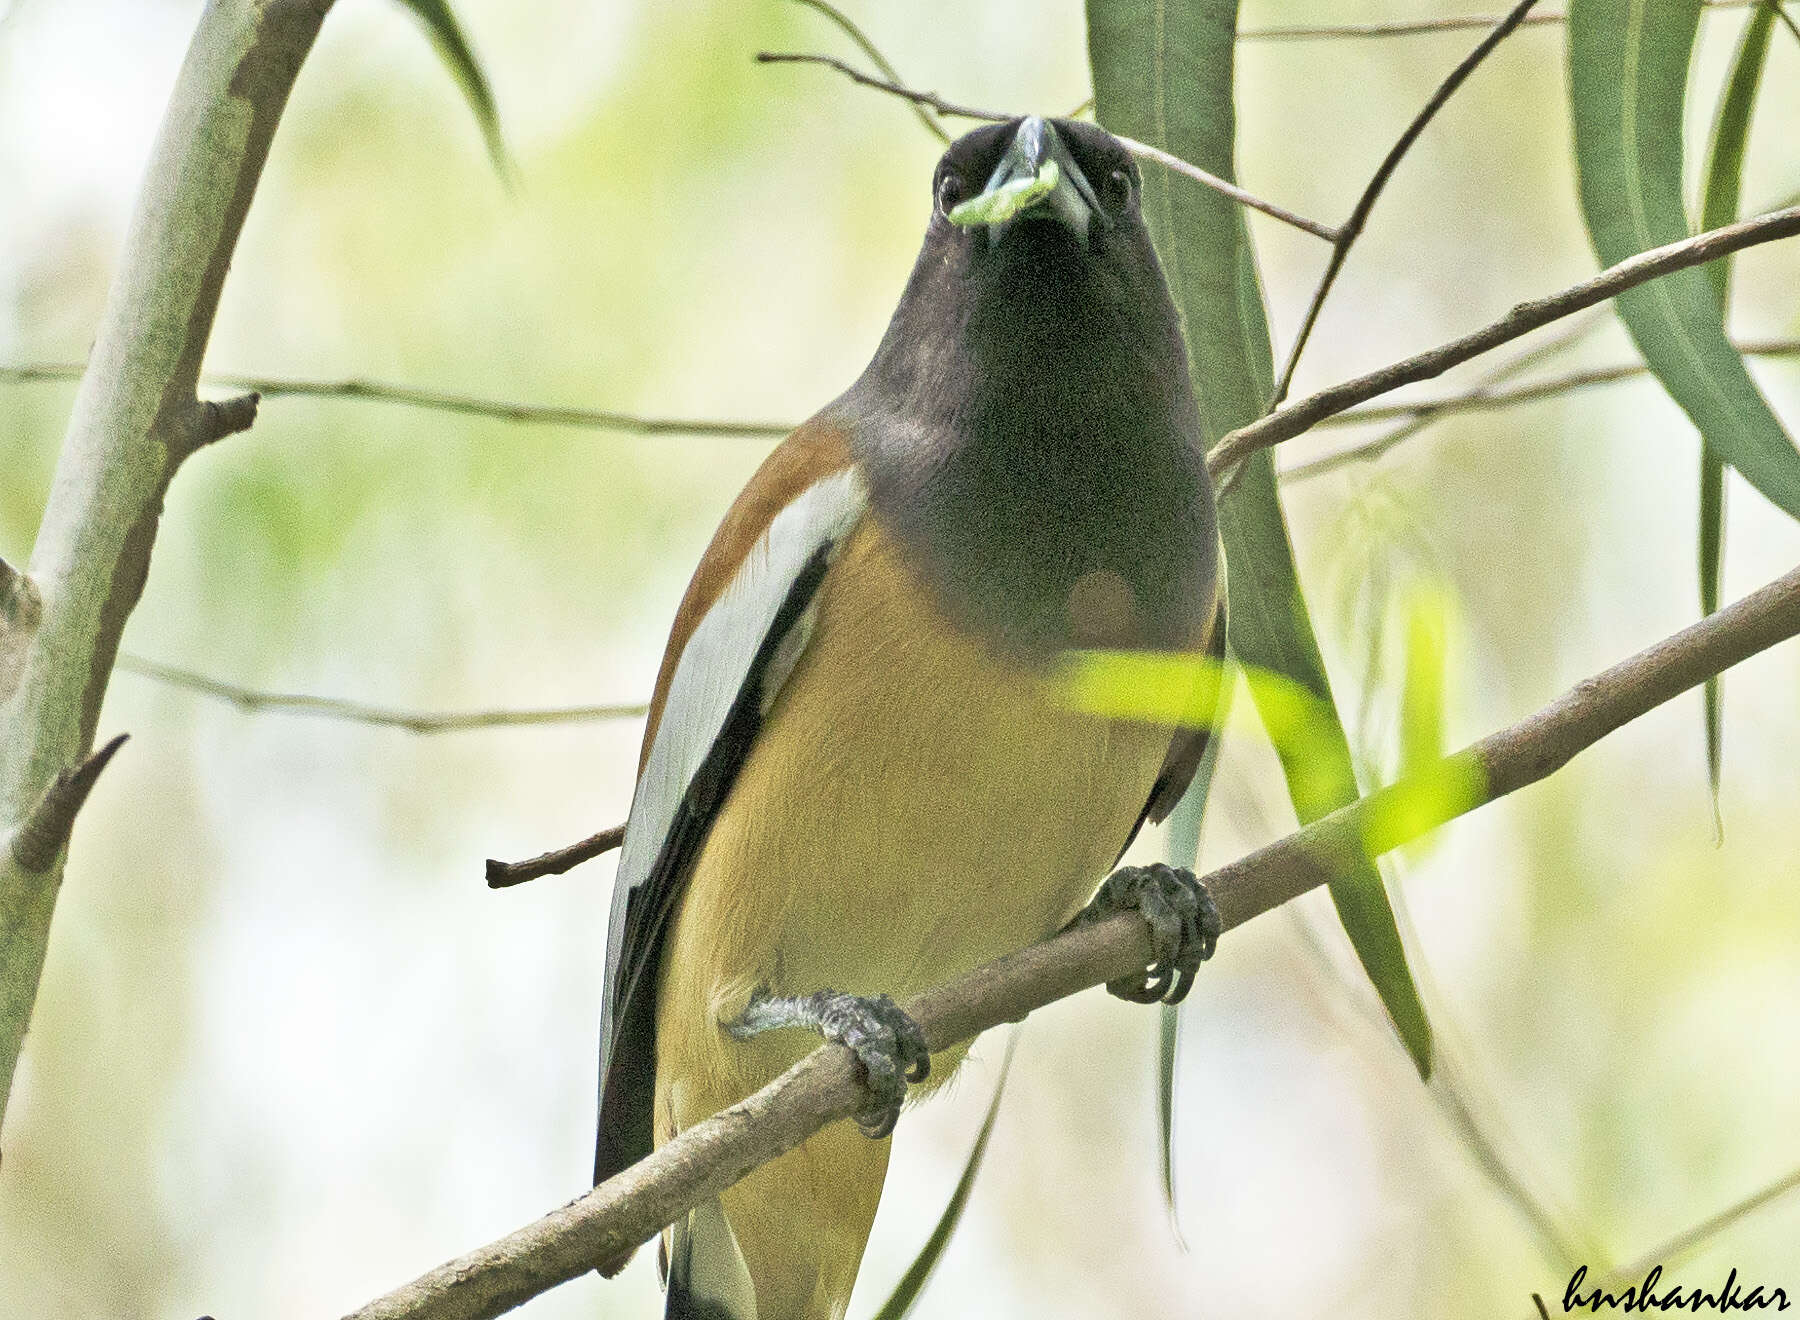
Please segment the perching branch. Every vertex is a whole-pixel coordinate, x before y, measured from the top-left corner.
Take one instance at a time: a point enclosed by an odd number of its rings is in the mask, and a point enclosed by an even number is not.
[[[577,843],[517,862],[509,863],[489,858],[486,863],[485,874],[488,887],[494,889],[511,887],[546,875],[561,874],[580,864],[621,846],[625,833],[625,825],[617,825],[601,831]]]
[[[1269,406],[1274,407],[1286,397],[1299,362],[1326,301],[1351,250],[1364,229],[1376,203],[1402,161],[1434,117],[1490,53],[1522,23],[1537,0],[1520,0],[1442,81],[1383,158],[1360,195],[1350,215],[1332,239],[1332,251],[1277,380]]]
[[[1233,470],[1248,454],[1300,435],[1325,419],[1400,387],[1436,377],[1447,370],[1568,315],[1613,298],[1621,292],[1665,274],[1703,264],[1751,246],[1800,234],[1800,205],[1745,220],[1637,254],[1582,283],[1545,298],[1518,304],[1505,316],[1478,331],[1389,366],[1332,387],[1273,412],[1224,436],[1208,455],[1208,467],[1218,479]]]
[[[1800,633],[1800,569],[1572,689],[1540,712],[1205,877],[1229,930],[1322,884],[1349,864],[1398,846],[1479,805],[1542,779],[1608,733],[1748,657]],[[864,1103],[852,1055],[841,1046],[826,1044],[743,1102],[691,1128],[615,1178],[536,1222],[436,1269],[354,1313],[348,1320],[485,1320],[644,1242],[680,1214]],[[1063,934],[977,969],[907,1005],[935,1051],[1085,988],[1141,970],[1151,954],[1141,919],[1126,913]],[[1437,786],[1472,775],[1483,789],[1473,800],[1442,795]]]
[[[535,425],[560,426],[641,435],[667,434],[780,439],[794,428],[788,423],[647,417],[613,410],[517,403],[360,379],[316,380],[208,373],[204,381],[228,387],[251,389],[264,398],[305,397],[369,401]],[[85,369],[82,365],[62,363],[0,365],[0,379],[25,383],[79,378]]]
[[[640,717],[647,713],[647,704],[637,703],[517,709],[489,709],[460,712],[423,711],[375,705],[349,699],[297,693],[274,692],[227,683],[196,672],[123,653],[117,658],[116,669],[187,690],[250,712],[269,712],[311,716],[403,730],[422,735],[496,728],[589,722]]]
[[[198,448],[251,423],[254,398],[202,404],[195,395],[198,372],[231,258],[283,106],[332,0],[212,0],[201,15],[151,156],[88,368],[81,380],[27,572],[37,615],[22,648],[0,668],[12,690],[0,712],[0,825],[14,841],[0,857],[0,1115],[4,1110],[36,994],[74,808],[105,757],[87,757],[120,637],[143,588],[164,496],[181,462]],[[58,778],[70,766],[84,766],[67,780]]]
[[[1121,144],[1137,158],[1151,161],[1247,206],[1330,242],[1336,240],[1338,231],[1259,197],[1226,180],[1169,153],[1135,139],[1119,137]],[[924,105],[942,115],[995,122],[1014,118],[1010,113],[968,107],[944,100],[934,93],[918,91],[893,81],[868,75],[837,58],[821,54],[764,52],[757,53],[756,62],[768,64],[807,64],[831,68],[860,85],[900,98],[917,106]]]

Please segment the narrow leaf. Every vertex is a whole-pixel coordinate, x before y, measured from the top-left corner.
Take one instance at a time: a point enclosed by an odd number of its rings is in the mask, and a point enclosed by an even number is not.
[[[1233,178],[1235,0],[1198,0],[1175,7],[1158,0],[1087,0],[1088,39],[1099,123],[1160,148],[1225,178]],[[1255,261],[1242,215],[1232,202],[1157,168],[1146,169],[1142,204],[1183,322],[1203,424],[1210,441],[1266,412],[1273,387],[1272,353]],[[1239,659],[1284,674],[1330,703],[1330,690],[1302,596],[1276,488],[1272,454],[1266,450],[1252,456],[1219,513],[1230,573],[1230,642]],[[1422,1075],[1430,1071],[1431,1037],[1378,870],[1371,864],[1333,882],[1330,890],[1345,929]],[[1334,712],[1325,756],[1313,765],[1282,757],[1297,813],[1306,822],[1353,799],[1358,794],[1347,739]],[[1260,693],[1252,694],[1266,723]]]
[[[439,54],[455,79],[477,121],[495,169],[505,178],[511,178],[512,168],[500,127],[498,110],[487,78],[447,0],[398,0],[422,22]]]
[[[948,1204],[920,1252],[872,1320],[900,1320],[909,1313],[926,1286],[960,1220],[983,1161],[999,1110],[1021,1030],[1015,1027],[1009,1038],[992,1098],[977,1136]]]
[[[1182,1249],[1187,1250],[1180,1228],[1173,1167],[1174,1082],[1178,1052],[1180,1005],[1162,1004],[1160,1008],[1158,1054],[1157,1103],[1159,1137],[1159,1168],[1161,1188],[1172,1231]]]
[[[1702,0],[1571,0],[1568,17],[1570,90],[1580,202],[1600,262],[1609,266],[1648,248],[1685,238],[1690,231],[1682,199],[1682,143],[1685,91]],[[1697,267],[1655,280],[1619,295],[1618,311],[1653,374],[1698,427],[1705,442],[1763,495],[1792,516],[1800,517],[1800,455],[1727,339],[1713,278]]]
[[[1211,733],[1191,784],[1167,822],[1165,855],[1170,864],[1197,870],[1205,809],[1223,745],[1223,731],[1232,692],[1229,671],[1220,672],[1213,690]],[[1180,1228],[1173,1168],[1174,1085],[1180,1005],[1162,1005],[1159,1022],[1158,1078],[1156,1094],[1160,1182],[1171,1228],[1180,1247],[1187,1249]]]
[[[1767,0],[1753,13],[1739,41],[1715,118],[1704,178],[1701,207],[1701,227],[1714,228],[1735,221],[1740,202],[1742,169],[1751,117],[1764,68],[1777,5]],[[1724,462],[1717,448],[1703,440],[1700,463],[1698,553],[1699,598],[1703,615],[1711,615],[1718,607],[1724,543],[1723,526],[1725,505]],[[1704,711],[1706,758],[1716,836],[1723,837],[1719,802],[1722,767],[1722,678],[1715,675],[1704,684]],[[1722,326],[1729,320],[1730,257],[1707,266]]]

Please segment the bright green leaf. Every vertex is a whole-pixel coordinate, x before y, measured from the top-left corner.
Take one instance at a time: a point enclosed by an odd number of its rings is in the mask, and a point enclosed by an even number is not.
[[[1161,0],[1087,0],[1088,39],[1099,123],[1174,154],[1222,177],[1233,178],[1235,0],[1197,0],[1175,7]],[[1143,208],[1182,320],[1200,412],[1209,442],[1264,413],[1272,390],[1272,354],[1255,263],[1243,217],[1234,203],[1158,167],[1144,170]],[[1287,676],[1330,704],[1329,687],[1296,576],[1293,555],[1276,491],[1272,456],[1266,449],[1250,458],[1220,514],[1230,576],[1230,641],[1240,660]],[[1330,889],[1345,929],[1423,1076],[1430,1071],[1431,1037],[1378,870],[1371,864],[1336,880]],[[1346,736],[1332,712],[1315,761],[1282,760],[1298,815],[1308,821],[1355,798],[1357,790]],[[1267,726],[1272,716],[1254,687],[1253,696]]]
[[[1400,774],[1405,775],[1442,757],[1444,748],[1446,645],[1449,608],[1443,591],[1420,585],[1411,591],[1405,605],[1405,664],[1402,681],[1400,717]]]
[[[1682,145],[1685,91],[1702,0],[1571,0],[1568,17],[1570,87],[1580,202],[1600,262],[1610,266],[1646,249],[1689,236],[1682,196]],[[1618,310],[1651,371],[1698,427],[1706,443],[1776,505],[1800,518],[1800,455],[1727,339],[1713,278],[1697,267],[1657,279],[1619,295]]]
[[[420,19],[444,62],[449,67],[478,123],[495,169],[505,178],[510,178],[512,169],[501,131],[497,106],[488,80],[447,0],[398,0]]]

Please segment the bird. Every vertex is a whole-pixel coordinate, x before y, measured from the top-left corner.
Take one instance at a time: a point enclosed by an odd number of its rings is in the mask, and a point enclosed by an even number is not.
[[[1100,716],[1063,701],[1052,678],[1070,651],[1127,649],[1219,658],[1226,631],[1215,503],[1179,319],[1142,214],[1140,170],[1122,142],[1091,122],[1028,116],[982,126],[951,143],[935,169],[925,239],[893,316],[867,367],[848,389],[775,447],[726,513],[681,599],[656,681],[611,905],[602,1018],[596,1184],[776,1077],[825,1037],[855,1049],[869,1103],[687,1214],[659,1242],[668,1320],[838,1320],[845,1312],[881,1192],[901,1100],[943,1084],[968,1046],[931,1053],[899,1002],[1080,920],[1133,906],[1151,922],[1157,961],[1109,989],[1138,1002],[1178,1001],[1218,935],[1218,911],[1193,873],[1164,865],[1113,869],[1140,828],[1169,814],[1196,774],[1209,730]]]

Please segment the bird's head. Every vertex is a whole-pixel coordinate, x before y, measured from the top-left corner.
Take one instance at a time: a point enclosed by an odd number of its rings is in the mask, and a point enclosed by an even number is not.
[[[931,217],[917,263],[872,368],[887,388],[923,403],[922,394],[961,411],[960,390],[990,386],[1016,400],[1041,388],[1067,396],[1127,390],[1142,408],[1146,377],[1167,388],[1178,412],[1187,388],[1187,365],[1175,309],[1140,210],[1141,178],[1136,162],[1118,139],[1092,123],[1033,116],[979,127],[947,148],[933,175]]]
[[[1140,171],[1121,141],[1092,123],[1029,117],[979,128],[948,147],[933,176],[931,218],[911,277],[870,367],[834,408],[869,483],[871,507],[930,570],[948,615],[1022,655],[1041,656],[1068,644],[1068,594],[1081,574],[1100,568],[1128,581],[1144,611],[1145,641],[1179,647],[1210,617],[1214,519],[1198,413],[1176,310],[1140,210]]]

